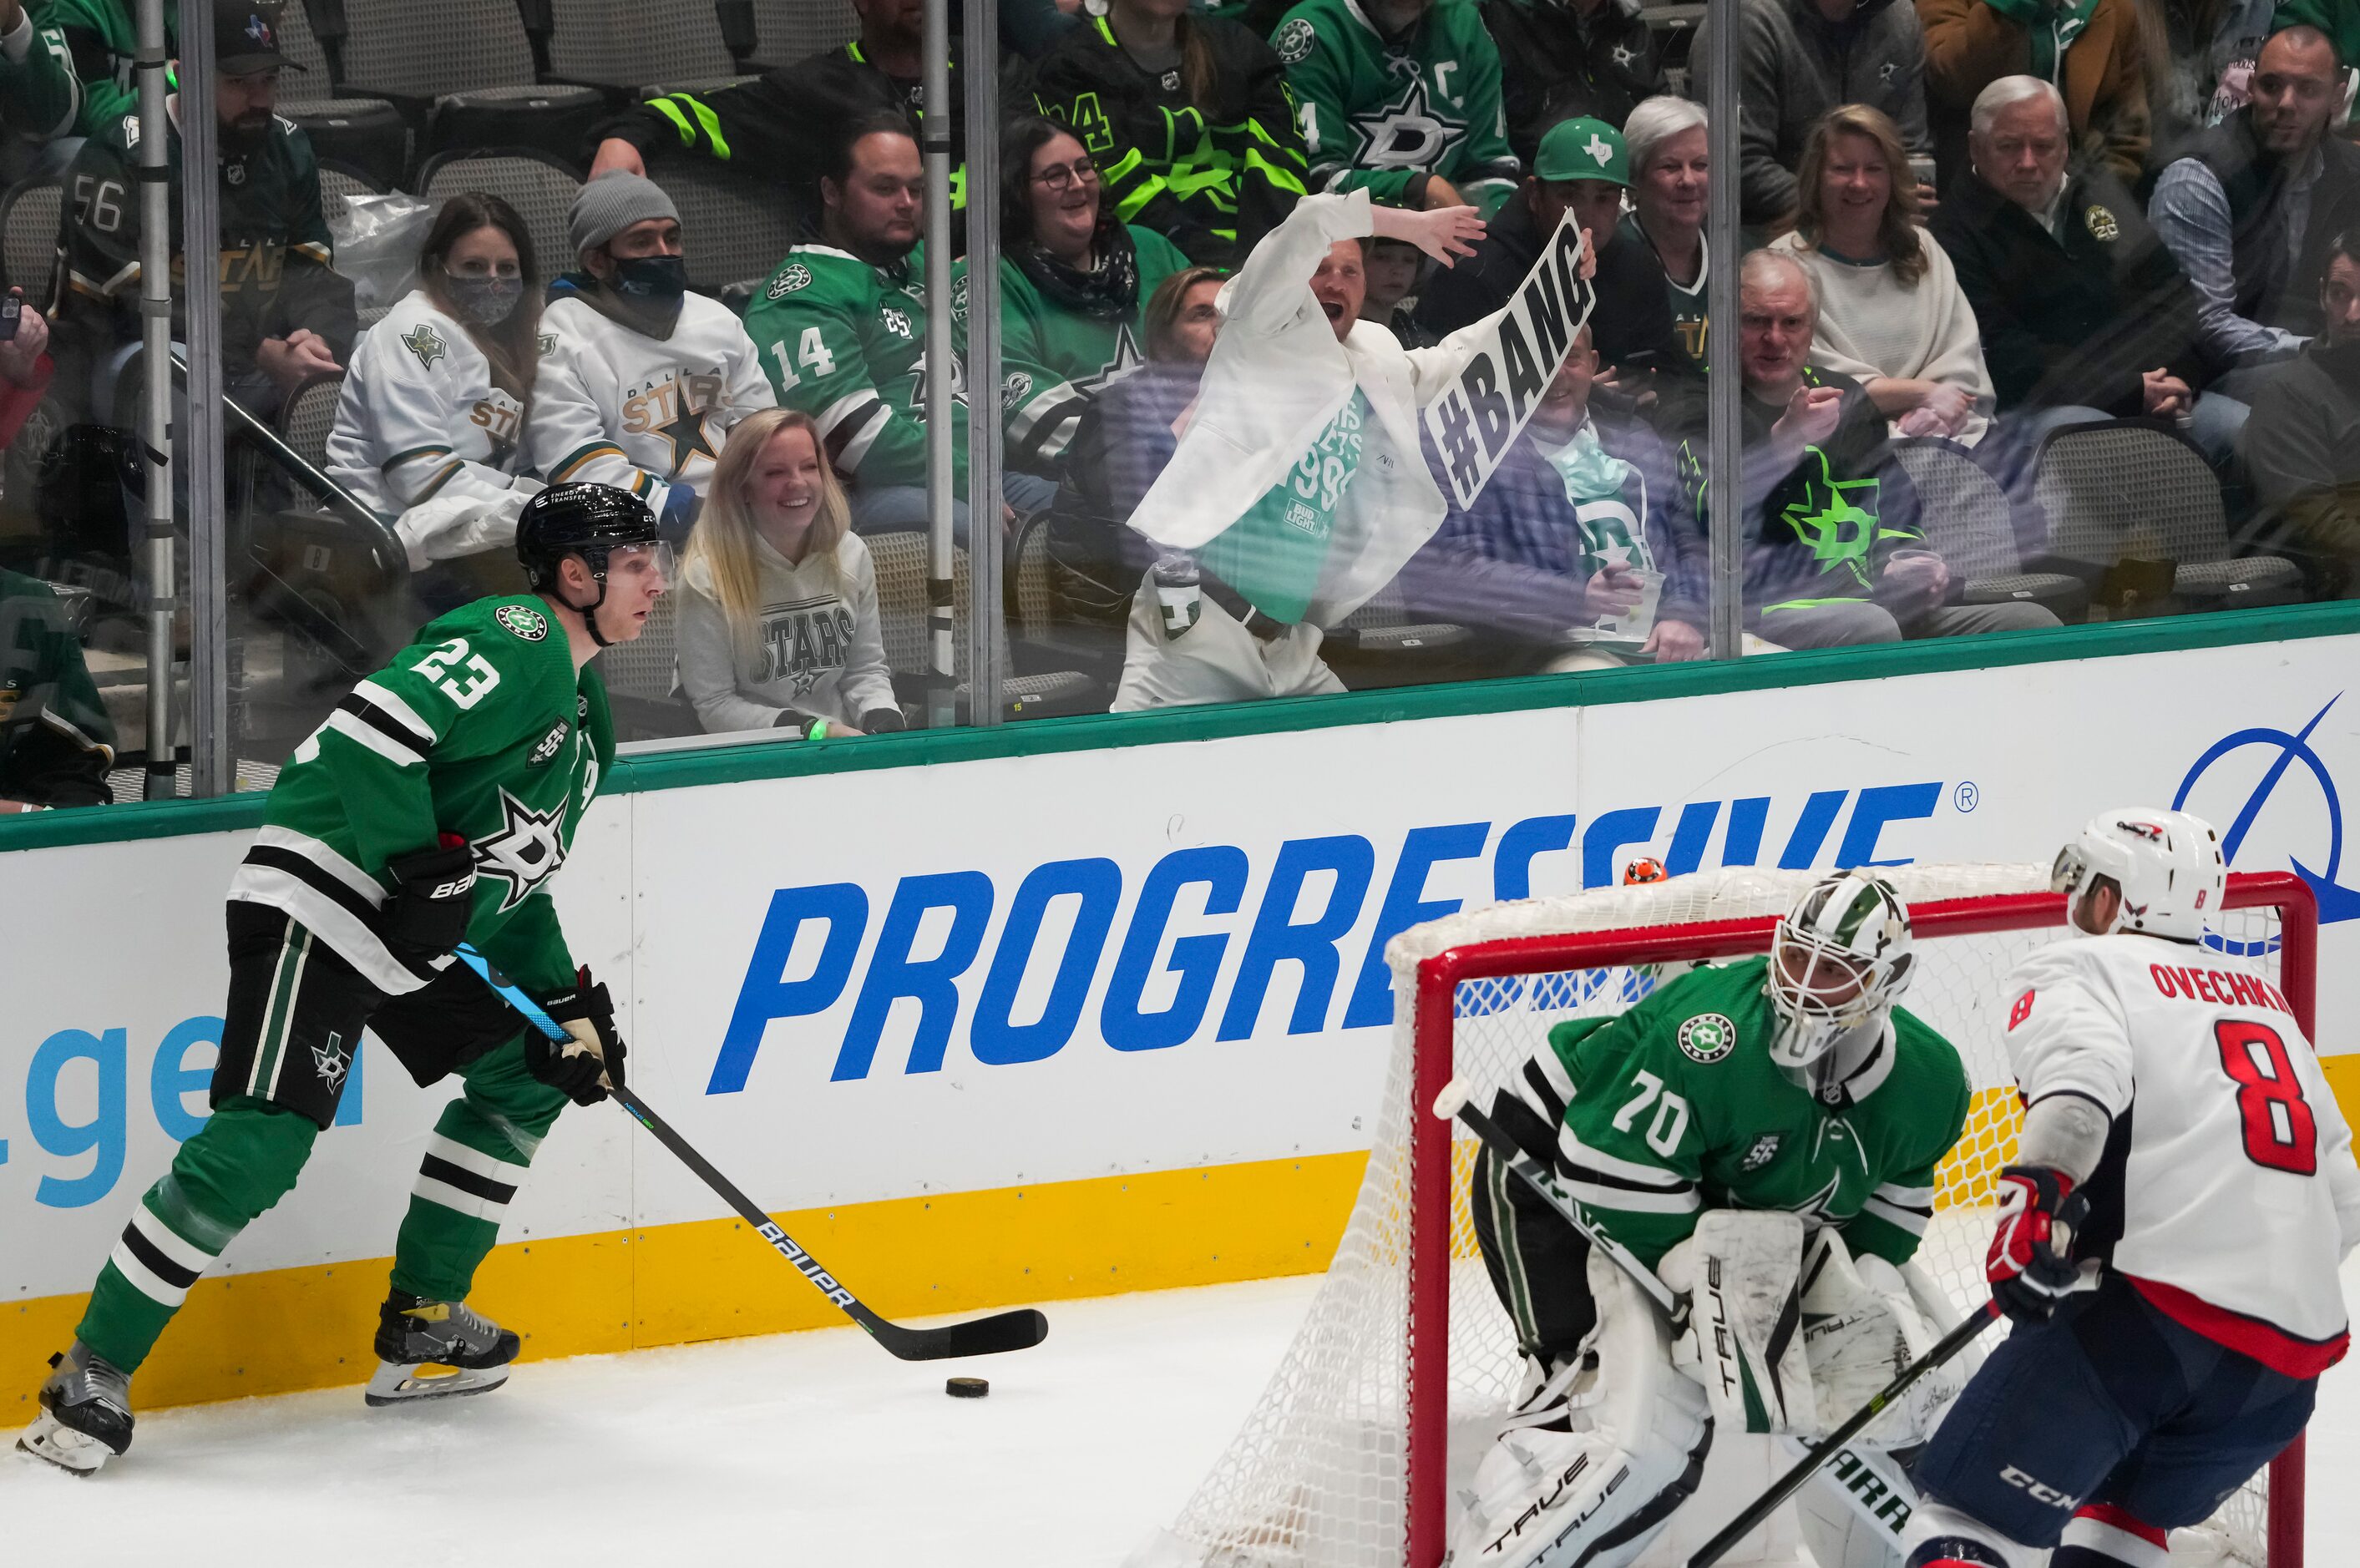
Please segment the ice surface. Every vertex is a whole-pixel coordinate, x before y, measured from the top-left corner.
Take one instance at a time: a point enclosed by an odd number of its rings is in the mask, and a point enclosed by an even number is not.
[[[1309,1278],[1050,1304],[1051,1337],[1034,1351],[966,1362],[900,1364],[853,1328],[521,1366],[508,1388],[476,1398],[371,1412],[354,1388],[143,1415],[130,1455],[83,1482],[13,1454],[0,1456],[0,1519],[7,1560],[86,1568],[170,1563],[259,1568],[700,1563],[724,1567],[927,1563],[932,1568],[1113,1568],[1153,1527],[1168,1520],[1232,1436],[1293,1333],[1318,1280]],[[2343,1481],[2360,1463],[2360,1367],[2330,1371],[2312,1429],[2309,1534],[2316,1563],[2343,1560],[2331,1544],[2360,1540],[2360,1491]],[[955,1374],[989,1377],[988,1399],[948,1399],[942,1384]],[[2360,1263],[2345,1269],[2346,1297],[2360,1301]]]

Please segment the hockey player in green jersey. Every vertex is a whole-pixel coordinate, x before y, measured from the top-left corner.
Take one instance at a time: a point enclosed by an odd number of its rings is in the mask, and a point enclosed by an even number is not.
[[[1486,1149],[1473,1172],[1473,1219],[1486,1264],[1528,1359],[1526,1394],[1476,1478],[1477,1498],[1458,1523],[1459,1560],[1524,1568],[1631,1563],[1694,1490],[1716,1432],[1814,1435],[1843,1419],[1939,1336],[1950,1310],[1939,1286],[1907,1268],[1932,1214],[1937,1167],[1960,1137],[1971,1092],[1958,1052],[1921,1020],[1896,1007],[1914,964],[1907,910],[1886,882],[1863,872],[1837,872],[1814,883],[1778,923],[1769,956],[1699,968],[1664,983],[1623,1015],[1560,1022],[1495,1101],[1494,1116],[1533,1156],[1549,1165],[1592,1224],[1686,1298],[1683,1324],[1666,1324],[1627,1277]],[[1899,1561],[1891,1530],[1860,1529],[1841,1504],[1807,1490],[1799,1509],[1817,1560],[1834,1568],[1875,1568]],[[1931,1378],[1864,1441],[1881,1449],[1921,1442],[1957,1381]]]
[[[1471,202],[1488,218],[1515,191],[1522,171],[1507,142],[1502,107],[1501,61],[1472,0],[1302,0],[1271,36],[1298,102],[1312,191],[1367,190],[1380,201],[1428,209]]]
[[[522,510],[516,546],[535,592],[481,599],[430,624],[389,666],[359,683],[293,756],[228,894],[229,992],[208,1120],[140,1201],[100,1275],[75,1338],[38,1392],[41,1410],[19,1446],[70,1470],[92,1471],[127,1448],[133,1431],[128,1383],[194,1284],[240,1231],[290,1191],[320,1133],[331,1124],[366,1027],[421,1086],[456,1073],[464,1086],[428,1137],[377,1326],[370,1405],[486,1390],[503,1382],[520,1340],[464,1304],[473,1278],[538,1147],[567,1101],[592,1105],[622,1082],[625,1053],[606,990],[571,957],[546,882],[562,864],[614,753],[604,684],[586,666],[602,648],[637,637],[665,583],[654,517],[636,496],[600,485],[545,489]],[[574,1040],[555,1047],[452,954],[468,941],[560,1020]]]

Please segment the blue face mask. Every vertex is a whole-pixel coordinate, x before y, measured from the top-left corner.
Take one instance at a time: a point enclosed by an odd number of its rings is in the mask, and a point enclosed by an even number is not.
[[[626,259],[617,258],[613,287],[618,294],[635,300],[661,304],[677,302],[687,289],[685,257],[677,256],[656,256]]]
[[[445,273],[444,288],[457,314],[467,324],[486,329],[502,323],[514,312],[523,294],[522,278],[488,276],[469,276]]]

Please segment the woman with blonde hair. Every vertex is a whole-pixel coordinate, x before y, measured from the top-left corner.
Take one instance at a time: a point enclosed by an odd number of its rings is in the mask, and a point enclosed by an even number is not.
[[[867,548],[849,529],[849,505],[825,458],[816,425],[807,413],[773,408],[751,414],[732,430],[690,542],[678,594],[677,648],[682,686],[708,733],[776,728],[807,740],[902,729],[884,652],[874,571]]]
[[[1885,113],[1864,104],[1845,104],[1822,116],[1808,136],[1798,169],[1799,208],[1795,229],[1771,243],[1797,258],[1810,278],[1820,310],[1809,364],[1858,379],[1897,435],[1944,436],[1972,445],[1986,430],[1995,394],[1982,353],[1979,325],[1945,252],[1919,224],[1918,191],[1899,129]]]

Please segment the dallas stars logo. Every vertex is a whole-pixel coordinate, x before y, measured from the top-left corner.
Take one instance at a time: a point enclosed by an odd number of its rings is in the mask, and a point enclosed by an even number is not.
[[[1076,390],[1086,396],[1094,396],[1144,365],[1144,355],[1134,337],[1130,324],[1126,322],[1119,326],[1114,354],[1095,375],[1073,382]]]
[[[1400,97],[1370,114],[1353,116],[1352,125],[1360,138],[1360,149],[1354,160],[1359,167],[1374,169],[1432,168],[1467,134],[1465,125],[1433,114],[1423,78],[1414,81]]]
[[[1797,538],[1823,567],[1842,566],[1869,586],[1863,562],[1878,524],[1879,481],[1875,478],[1839,481],[1830,476],[1825,452],[1816,447],[1810,449],[1818,473],[1806,482],[1802,496],[1785,506],[1782,515]]]
[[[435,332],[431,324],[421,322],[412,332],[400,338],[400,343],[419,359],[422,368],[431,370],[437,360],[447,357],[447,346],[443,339]]]
[[[1616,67],[1628,71],[1636,66],[1638,57],[1637,51],[1629,46],[1617,44],[1611,51],[1612,58]]]
[[[480,875],[506,883],[497,910],[504,913],[519,905],[563,864],[566,851],[562,839],[564,802],[545,812],[532,810],[503,788],[500,792],[504,821],[500,830],[475,841],[471,848]]]
[[[1684,1053],[1700,1063],[1710,1063],[1727,1056],[1736,1046],[1738,1035],[1733,1020],[1720,1013],[1701,1013],[1685,1019],[1677,1030],[1677,1044]]]
[[[322,1083],[333,1094],[338,1089],[348,1073],[353,1053],[344,1046],[341,1034],[332,1031],[327,1036],[324,1044],[311,1048],[315,1065],[315,1071]]]

